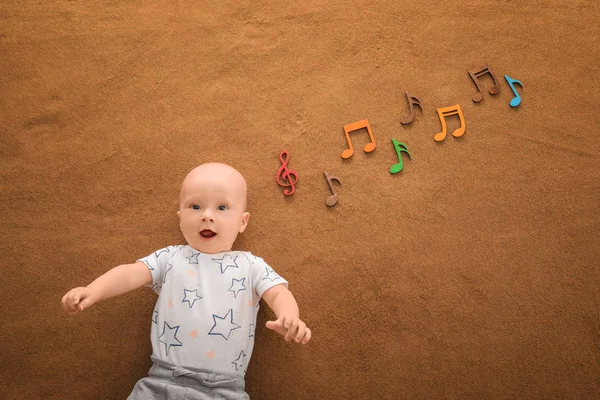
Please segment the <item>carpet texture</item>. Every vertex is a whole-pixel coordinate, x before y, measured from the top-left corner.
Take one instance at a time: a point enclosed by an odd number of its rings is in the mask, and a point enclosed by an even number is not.
[[[132,262],[166,245],[184,243],[176,215],[180,180],[197,164],[213,160],[229,163],[243,173],[249,183],[249,227],[233,246],[261,256],[287,279],[314,337],[308,346],[291,345],[263,326],[273,315],[266,305],[260,311],[254,353],[245,379],[252,399],[594,399],[600,397],[600,212],[600,101],[600,7],[596,1],[539,0],[395,1],[193,1],[139,0],[127,1],[5,1],[0,7],[0,264],[4,272],[1,286],[0,375],[2,399],[123,399],[150,367],[150,320],[156,295],[147,288],[98,304],[75,318],[63,313],[59,300],[69,288],[85,285],[115,265]],[[276,180],[281,150],[289,152],[288,167],[300,175],[293,196],[286,197]],[[436,109],[460,104],[467,131],[459,139],[451,135],[460,125],[458,115],[447,116],[448,136],[438,143],[432,138],[443,129]],[[367,119],[377,146],[370,154],[362,150],[370,141],[366,128],[349,134],[356,153],[349,159],[340,156],[348,147],[343,126]],[[496,75],[499,92],[491,96],[492,75],[480,75],[482,101],[472,102],[477,89],[468,72],[486,66]],[[388,170],[399,161],[392,139],[406,145],[401,172],[392,175]],[[411,125],[399,123],[409,115],[406,91],[420,100]],[[325,205],[331,193],[323,171],[340,179],[332,184],[339,198],[335,207]],[[517,108],[508,105],[514,95],[504,75],[523,83],[515,86],[523,101]]]

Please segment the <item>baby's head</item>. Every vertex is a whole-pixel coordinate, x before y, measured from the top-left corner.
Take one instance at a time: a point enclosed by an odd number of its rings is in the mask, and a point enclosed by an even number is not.
[[[206,163],[198,166],[188,173],[182,184],[180,196],[180,207],[178,213],[180,220],[180,228],[188,244],[193,248],[201,252],[209,254],[230,251],[238,234],[244,231],[248,223],[249,215],[246,211],[247,191],[246,181],[240,173],[232,167],[221,163]]]

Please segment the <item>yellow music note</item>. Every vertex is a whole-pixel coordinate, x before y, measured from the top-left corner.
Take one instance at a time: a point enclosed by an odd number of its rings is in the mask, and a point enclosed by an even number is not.
[[[453,137],[458,137],[462,136],[465,132],[466,128],[464,117],[461,109],[459,104],[457,104],[452,106],[443,108],[438,108],[437,110],[442,126],[442,132],[437,133],[434,137],[434,141],[442,141],[446,137],[447,133],[447,126],[445,121],[445,117],[454,115],[458,115],[460,120],[461,126],[452,133]]]
[[[344,130],[345,136],[349,146],[349,149],[345,150],[342,154],[342,158],[346,159],[351,157],[354,153],[354,151],[350,137],[349,133],[366,127],[370,139],[370,143],[366,144],[363,150],[368,153],[373,151],[376,147],[376,145],[373,134],[370,127],[368,120],[365,119],[351,124],[344,125]]]

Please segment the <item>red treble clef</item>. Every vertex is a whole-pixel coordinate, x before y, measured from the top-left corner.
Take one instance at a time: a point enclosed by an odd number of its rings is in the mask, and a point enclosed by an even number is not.
[[[287,196],[294,194],[295,189],[294,185],[298,182],[298,175],[296,171],[287,168],[288,158],[289,160],[288,152],[284,149],[280,154],[279,158],[282,164],[278,171],[277,176],[277,182],[280,186],[285,187],[291,187],[291,190],[285,189],[283,193]]]

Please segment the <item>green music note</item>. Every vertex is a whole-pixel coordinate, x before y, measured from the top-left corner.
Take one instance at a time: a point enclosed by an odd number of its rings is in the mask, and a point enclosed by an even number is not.
[[[391,174],[395,174],[401,171],[403,167],[403,161],[401,156],[401,152],[404,152],[408,154],[410,160],[411,156],[405,144],[402,143],[397,141],[396,139],[392,138],[392,142],[396,151],[398,158],[399,162],[393,165],[389,170]]]

